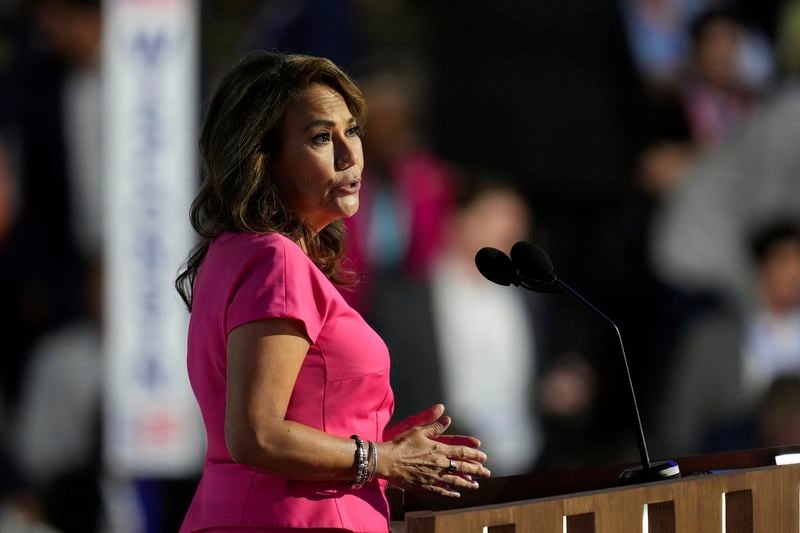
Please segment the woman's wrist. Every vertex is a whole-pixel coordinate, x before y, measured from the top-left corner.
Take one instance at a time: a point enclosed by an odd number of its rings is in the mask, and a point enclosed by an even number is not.
[[[356,445],[356,450],[354,456],[354,462],[356,469],[356,476],[350,484],[351,488],[356,489],[361,489],[366,481],[367,481],[369,473],[369,463],[368,444],[361,440],[358,435],[353,435],[349,438],[353,439]]]
[[[375,471],[375,477],[384,479],[388,479],[392,477],[393,469],[393,454],[394,446],[391,441],[388,442],[375,442],[376,454],[378,459]]]
[[[368,441],[368,474],[366,480],[367,483],[371,482],[375,477],[377,473],[378,459],[378,455],[376,443],[373,441]]]

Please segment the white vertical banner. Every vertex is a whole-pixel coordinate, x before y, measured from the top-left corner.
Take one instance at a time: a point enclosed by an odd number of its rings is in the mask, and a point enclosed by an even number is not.
[[[186,368],[186,340],[188,315],[174,288],[174,278],[193,241],[187,213],[196,187],[196,150],[198,74],[198,6],[196,0],[105,0],[103,68],[104,91],[106,258],[106,347],[104,443],[106,463],[112,473],[127,476],[183,476],[197,472],[206,446],[196,405],[189,386]]]

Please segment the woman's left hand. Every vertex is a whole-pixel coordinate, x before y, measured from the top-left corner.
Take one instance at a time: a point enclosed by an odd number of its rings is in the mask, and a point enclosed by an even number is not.
[[[478,488],[478,484],[473,480],[473,476],[490,477],[490,472],[481,464],[486,461],[486,455],[478,449],[481,441],[471,436],[442,434],[450,424],[450,417],[443,416],[445,408],[442,404],[436,404],[411,417],[387,429],[384,433],[384,442],[377,445],[384,449],[380,455],[389,459],[390,466],[381,463],[382,476],[398,487],[409,490],[422,490],[434,492],[447,497],[460,497],[459,488],[474,489]]]
[[[418,413],[407,418],[400,422],[386,428],[383,435],[383,441],[389,441],[399,434],[404,432],[414,427],[427,425],[436,421],[441,417],[444,411],[444,406],[441,404],[435,404]],[[468,446],[472,448],[479,448],[481,444],[479,439],[472,436],[458,435],[437,435],[431,439],[445,444],[452,445],[461,445]]]

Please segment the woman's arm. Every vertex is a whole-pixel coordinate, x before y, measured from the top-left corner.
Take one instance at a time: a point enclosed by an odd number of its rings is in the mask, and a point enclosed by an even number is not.
[[[310,346],[310,342],[301,323],[291,319],[267,319],[242,325],[231,332],[228,338],[225,438],[230,454],[235,461],[291,479],[352,481],[356,475],[354,440],[334,436],[302,424],[285,419],[288,403],[304,358]],[[406,488],[421,488],[449,496],[458,495],[448,487],[477,488],[472,480],[443,472],[451,459],[457,460],[458,473],[486,477],[490,474],[481,464],[486,458],[484,453],[466,444],[456,445],[438,442],[434,438],[446,430],[450,419],[440,414],[436,419],[424,425],[411,427],[395,436],[391,441],[378,444],[378,475]]]

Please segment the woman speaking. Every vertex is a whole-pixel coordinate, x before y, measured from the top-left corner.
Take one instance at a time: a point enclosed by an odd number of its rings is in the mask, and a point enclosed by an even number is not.
[[[389,354],[383,341],[342,298],[334,285],[347,285],[353,277],[341,269],[345,238],[342,220],[358,210],[363,164],[361,130],[367,107],[357,85],[329,60],[316,57],[259,52],[247,56],[224,77],[210,103],[201,137],[204,181],[191,209],[191,222],[201,238],[175,283],[191,312],[188,340],[188,375],[203,416],[208,444],[202,479],[180,531],[226,532],[241,531],[387,531],[389,511],[384,492],[387,483],[457,498],[459,490],[478,488],[474,477],[490,476],[475,437],[442,435],[451,422],[438,404],[393,427],[386,428],[395,404],[389,382]]]

